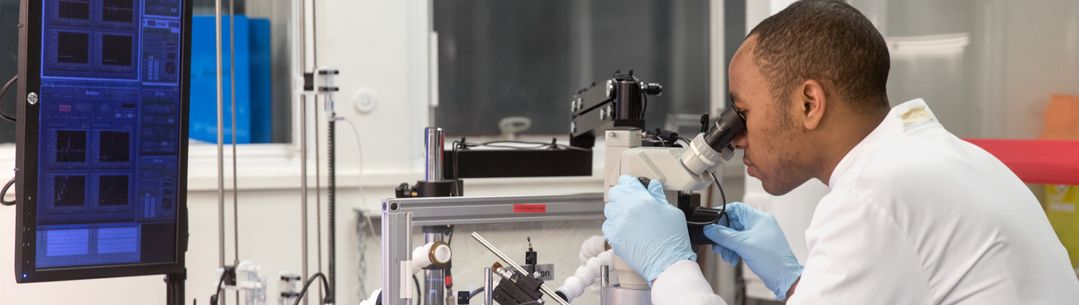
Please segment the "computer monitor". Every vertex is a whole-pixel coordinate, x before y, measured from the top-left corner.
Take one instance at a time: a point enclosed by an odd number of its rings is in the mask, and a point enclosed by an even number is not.
[[[191,0],[21,0],[16,175],[17,202],[15,276],[18,283],[158,274],[183,274],[186,245],[186,174]]]

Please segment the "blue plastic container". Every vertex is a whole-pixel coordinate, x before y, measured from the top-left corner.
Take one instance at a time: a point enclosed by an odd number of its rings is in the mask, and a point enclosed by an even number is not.
[[[236,35],[232,39],[235,43],[235,64],[236,139],[237,143],[268,143],[271,138],[270,47],[270,32],[269,21],[265,19],[250,19],[242,15],[236,15],[234,21]],[[217,139],[216,84],[216,64],[215,25],[213,16],[194,16],[192,27],[192,46],[190,93],[190,124],[189,135],[191,139],[207,142],[216,143]],[[225,143],[231,143],[232,103],[230,61],[229,18],[222,16],[222,79],[224,106],[223,131]]]

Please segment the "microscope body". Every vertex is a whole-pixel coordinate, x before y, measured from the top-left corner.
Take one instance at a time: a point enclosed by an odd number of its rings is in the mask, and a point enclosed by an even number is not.
[[[642,147],[642,130],[634,128],[624,129],[613,129],[605,131],[605,201],[610,201],[606,196],[609,189],[618,183],[619,176],[626,175],[660,181],[663,185],[668,202],[673,204],[687,214],[687,220],[700,208],[700,196],[698,192],[709,187],[712,182],[711,174],[719,165],[698,174],[690,171],[684,164],[683,155],[688,148],[667,146],[661,147]],[[638,297],[623,297],[622,300],[633,300],[632,304],[650,304],[649,298],[640,296],[647,295],[650,286],[647,281],[633,270],[621,258],[614,256],[613,267],[619,279],[619,285],[608,292],[634,295]],[[703,237],[702,226],[690,226],[691,236],[695,244],[700,244]]]
[[[617,183],[621,175],[636,176],[645,184],[649,179],[662,182],[668,201],[686,213],[688,231],[693,244],[711,243],[703,234],[703,224],[718,222],[724,215],[721,211],[702,206],[699,192],[708,188],[714,180],[713,175],[721,166],[721,162],[733,156],[733,140],[745,131],[744,117],[731,107],[726,108],[712,125],[707,115],[703,116],[701,132],[683,147],[676,144],[677,133],[660,131],[644,136],[644,120],[648,97],[662,93],[662,85],[639,81],[631,71],[627,74],[616,73],[605,85],[593,85],[579,91],[570,102],[572,111],[571,132],[571,145],[591,148],[601,131],[605,140],[604,163],[604,200],[609,203],[608,190]],[[605,304],[651,304],[649,283],[617,256],[612,256],[612,262],[619,283],[608,288],[603,297]]]

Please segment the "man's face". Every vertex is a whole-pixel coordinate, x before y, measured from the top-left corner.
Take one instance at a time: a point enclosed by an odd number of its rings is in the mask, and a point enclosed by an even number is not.
[[[737,148],[744,150],[744,162],[747,167],[748,174],[761,180],[764,188],[768,193],[775,195],[785,194],[808,180],[811,176],[806,155],[809,151],[805,144],[806,140],[801,125],[794,120],[797,102],[794,95],[786,96],[781,100],[777,100],[772,91],[770,80],[766,78],[754,60],[753,49],[756,44],[756,38],[751,36],[744,42],[735,55],[729,68],[729,85],[731,97],[735,107],[745,116],[747,132],[735,139],[734,143]]]

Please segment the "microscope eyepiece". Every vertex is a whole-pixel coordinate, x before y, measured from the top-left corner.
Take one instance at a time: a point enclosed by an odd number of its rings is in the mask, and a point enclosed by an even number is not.
[[[707,144],[714,150],[719,152],[726,148],[738,136],[746,131],[745,121],[739,112],[732,107],[727,107],[721,114],[713,127],[705,134],[704,139]]]
[[[684,166],[693,173],[699,175],[712,172],[714,168],[719,166],[720,162],[729,159],[733,154],[734,147],[731,143],[740,135],[746,131],[744,118],[732,107],[728,107],[720,116],[714,125],[706,132],[699,135],[692,140],[689,147],[682,153],[681,160]]]

